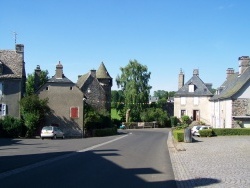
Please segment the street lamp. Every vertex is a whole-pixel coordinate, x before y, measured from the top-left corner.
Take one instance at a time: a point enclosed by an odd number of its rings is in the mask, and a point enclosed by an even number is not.
[[[85,111],[85,102],[87,99],[84,95],[83,102],[83,117],[82,130],[82,138],[86,137],[85,136],[85,117],[84,119]]]

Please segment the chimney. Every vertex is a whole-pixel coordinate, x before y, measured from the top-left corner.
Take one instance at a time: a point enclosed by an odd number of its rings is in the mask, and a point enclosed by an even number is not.
[[[234,74],[234,69],[233,68],[229,68],[226,70],[227,78],[226,76],[227,79],[232,75]]]
[[[63,67],[61,63],[60,64],[60,60],[56,67],[56,76],[55,74],[56,79],[62,79],[63,77]]]
[[[183,87],[184,83],[184,72],[183,74],[182,69],[180,69],[179,77],[178,82],[178,90]]]
[[[39,88],[40,84],[40,78],[41,70],[39,65],[38,64],[35,70],[34,81],[34,85],[35,91]]]
[[[16,44],[15,48],[16,46],[16,53],[18,53],[22,55],[22,59],[24,62],[24,45],[22,44]]]
[[[193,72],[193,77],[195,75],[199,77],[199,69],[194,69]]]
[[[238,58],[239,62],[239,75],[243,74],[245,70],[249,67],[250,60],[249,56],[242,56]]]
[[[95,78],[96,76],[96,70],[92,70],[94,69],[90,70],[90,72],[91,76]]]

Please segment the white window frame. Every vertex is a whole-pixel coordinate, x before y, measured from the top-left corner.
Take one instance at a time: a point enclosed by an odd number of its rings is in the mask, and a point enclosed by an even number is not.
[[[186,97],[181,97],[180,99],[181,105],[186,105]]]
[[[195,85],[191,84],[189,86],[189,92],[194,92],[194,86]]]
[[[199,104],[199,97],[194,97],[193,100],[193,104],[198,106]]]

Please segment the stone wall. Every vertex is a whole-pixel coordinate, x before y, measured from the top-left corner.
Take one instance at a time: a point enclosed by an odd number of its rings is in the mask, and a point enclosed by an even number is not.
[[[244,99],[238,99],[233,101],[232,104],[232,116],[246,116],[250,115],[250,99],[246,99],[246,98]],[[232,120],[232,126],[233,128],[237,128],[240,127],[238,123],[237,124],[237,120],[233,119]]]

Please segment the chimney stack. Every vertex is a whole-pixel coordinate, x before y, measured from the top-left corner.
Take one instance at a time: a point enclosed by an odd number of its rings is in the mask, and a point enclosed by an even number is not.
[[[227,78],[226,76],[227,79],[232,75],[234,74],[234,69],[233,68],[229,68],[226,70]]]
[[[60,64],[60,60],[56,67],[56,76],[55,74],[56,79],[62,79],[63,77],[63,67],[61,63]]]
[[[250,60],[249,56],[242,56],[238,58],[239,62],[239,74],[240,76],[243,72],[244,74],[244,72],[249,66]]]
[[[178,90],[184,86],[184,72],[183,74],[182,69],[180,69],[179,77],[178,82]]]
[[[38,64],[35,70],[34,81],[35,92],[39,87],[40,85],[40,80],[41,70],[39,65]]]
[[[193,75],[195,75],[199,77],[199,69],[194,69],[193,71]]]
[[[24,62],[24,45],[22,44],[16,44],[15,48],[16,46],[16,53],[18,53],[22,55],[22,59]]]
[[[90,70],[91,77],[92,75],[95,79],[96,77],[96,70]]]

